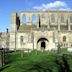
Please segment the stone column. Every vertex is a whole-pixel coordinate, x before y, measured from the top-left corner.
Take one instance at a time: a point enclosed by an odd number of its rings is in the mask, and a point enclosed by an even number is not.
[[[27,17],[25,12],[21,12],[19,15],[20,21],[20,25],[24,24],[23,23],[23,16],[26,16],[26,19]],[[27,19],[26,20],[27,23]]]
[[[16,20],[17,16],[17,13],[13,13],[11,17],[11,25],[10,38],[10,49],[13,49],[13,51],[16,47],[16,22],[17,18]]]
[[[37,29],[39,29],[39,15],[37,15],[36,18]]]
[[[68,17],[68,31],[72,30],[70,28],[70,22]]]
[[[13,13],[11,16],[11,32],[15,32],[16,28],[16,22],[17,18],[16,20],[17,16],[17,13]]]
[[[48,13],[48,29],[50,29],[50,15]]]
[[[48,19],[48,29],[50,29],[50,19]]]
[[[27,25],[32,25],[32,17],[31,13],[27,13],[26,15],[26,19]]]
[[[57,19],[58,31],[60,31],[60,22],[61,24],[60,20],[60,16],[58,12]]]

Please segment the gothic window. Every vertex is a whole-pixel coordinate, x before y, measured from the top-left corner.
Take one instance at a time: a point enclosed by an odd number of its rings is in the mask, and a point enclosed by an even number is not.
[[[20,43],[23,44],[23,36],[21,36],[20,39]]]
[[[66,42],[66,36],[63,36],[63,42]]]
[[[26,24],[26,18],[25,14],[22,18],[22,23],[25,24]]]
[[[65,15],[61,14],[61,23],[64,23],[64,16]]]
[[[32,24],[36,24],[36,16],[34,14],[32,17]]]
[[[70,16],[70,23],[72,23],[72,13]]]
[[[51,16],[51,22],[54,23],[55,23],[55,15],[53,13]]]

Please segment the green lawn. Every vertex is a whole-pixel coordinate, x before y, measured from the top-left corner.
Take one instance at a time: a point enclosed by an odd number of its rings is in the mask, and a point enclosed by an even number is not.
[[[57,53],[53,51],[49,52],[41,52],[37,51],[39,52],[33,51],[32,52],[28,54],[29,53],[24,53],[23,56],[23,58],[21,58],[21,52],[19,51],[15,52],[13,52],[8,54],[6,62],[10,62],[9,63],[5,65],[6,66],[1,69],[2,71],[0,72],[62,72],[61,68],[62,69],[64,69],[67,71],[65,72],[72,72],[71,69],[72,71],[72,55],[66,55],[66,54],[62,56],[63,55],[58,55]],[[69,69],[65,69],[67,67]]]

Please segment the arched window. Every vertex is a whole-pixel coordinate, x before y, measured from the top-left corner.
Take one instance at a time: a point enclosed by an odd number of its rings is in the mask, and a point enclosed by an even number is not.
[[[26,17],[25,14],[22,18],[22,24],[26,24]]]
[[[51,16],[51,23],[55,23],[55,15],[53,13]]]
[[[32,24],[36,24],[36,16],[34,14],[32,17]]]
[[[61,23],[64,23],[64,16],[65,15],[61,14]]]
[[[20,40],[21,46],[23,43],[23,35],[22,37],[21,35]]]
[[[66,36],[63,36],[63,42],[66,42]]]
[[[72,23],[72,13],[70,16],[70,23]]]

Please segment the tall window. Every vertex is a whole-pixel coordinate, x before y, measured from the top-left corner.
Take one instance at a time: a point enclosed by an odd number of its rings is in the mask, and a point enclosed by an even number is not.
[[[66,42],[66,36],[63,36],[63,42]]]
[[[72,13],[70,16],[70,23],[72,23]]]
[[[22,18],[22,23],[25,24],[26,24],[26,18],[25,14]]]
[[[23,43],[23,35],[22,37],[21,35],[20,40],[21,46]]]
[[[51,16],[51,23],[55,23],[55,15],[53,13]]]
[[[32,24],[36,24],[36,16],[34,14],[32,17]]]
[[[64,23],[64,16],[65,15],[61,14],[61,23]]]

